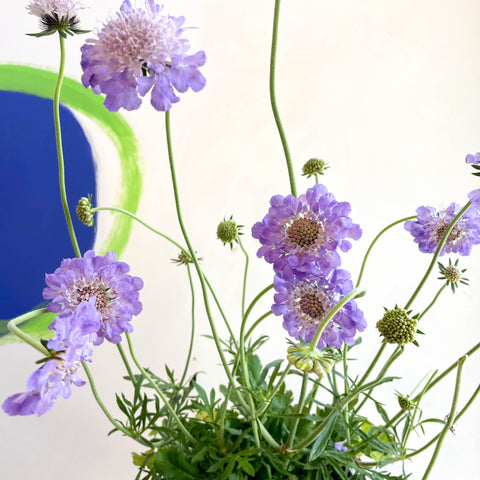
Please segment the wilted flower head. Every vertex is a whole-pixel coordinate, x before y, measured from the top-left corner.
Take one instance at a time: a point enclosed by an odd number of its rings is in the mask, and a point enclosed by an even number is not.
[[[48,341],[47,346],[51,354],[46,362],[28,378],[26,392],[16,394],[6,399],[2,406],[3,410],[10,415],[34,415],[41,416],[53,407],[55,400],[59,397],[68,398],[71,393],[71,385],[82,386],[86,382],[78,377],[77,371],[83,361],[91,361],[92,351],[92,345],[101,322],[101,315],[95,307],[95,300],[93,297],[90,301],[80,303],[74,312],[66,310],[56,317],[50,328],[55,331],[56,336]]]
[[[405,229],[411,233],[421,252],[428,253],[434,253],[451,222],[460,211],[462,207],[454,202],[450,206],[443,210],[437,211],[435,208],[422,206],[417,209],[417,220],[410,220],[405,223]],[[445,244],[441,251],[440,255],[447,253],[457,253],[461,255],[469,255],[473,245],[480,243],[480,212],[474,208],[469,208],[463,216],[456,224],[448,236]]]
[[[79,33],[86,33],[86,31],[78,29],[79,20],[77,16],[77,11],[84,8],[80,1],[76,0],[32,0],[27,7],[28,12],[40,18],[41,22],[42,32],[37,34],[30,34],[34,36],[39,36],[50,35],[58,31],[64,38],[66,33],[70,34]]]
[[[287,280],[277,275],[274,280],[274,285],[276,292],[274,299],[275,303],[272,307],[273,314],[284,317],[283,325],[290,335],[305,342],[313,340],[320,325],[327,315],[338,303],[342,298],[353,290],[353,285],[349,272],[337,268],[327,277],[313,276],[302,279]],[[328,346],[340,348],[342,344],[353,345],[356,332],[365,330],[366,324],[363,313],[358,307],[354,300],[349,300],[334,316],[324,330],[316,348],[322,349]]]
[[[262,246],[257,253],[257,257],[264,257],[267,262],[273,264],[274,271],[287,279],[291,279],[295,276],[304,276],[308,274],[325,275],[342,264],[337,250],[345,252],[351,248],[351,244],[348,238],[358,240],[362,233],[358,224],[354,224],[349,216],[351,209],[347,202],[337,202],[333,194],[328,192],[325,186],[318,184],[297,198],[292,195],[285,197],[279,195],[272,197],[269,211],[262,221],[255,224],[252,229],[252,236],[260,241]]]
[[[94,251],[87,251],[83,258],[64,259],[53,274],[47,274],[45,278],[47,286],[43,292],[44,298],[53,300],[47,305],[49,311],[54,312],[75,311],[82,302],[95,298],[95,307],[100,313],[102,318],[94,342],[95,346],[102,343],[104,338],[113,343],[121,342],[121,334],[125,332],[130,333],[133,329],[131,322],[132,316],[141,313],[142,305],[139,299],[139,291],[143,286],[143,281],[138,277],[132,277],[126,273],[131,269],[125,262],[117,262],[115,252],[109,252],[104,256],[95,256]]]
[[[179,100],[173,88],[182,93],[190,88],[196,92],[205,87],[205,79],[198,69],[206,60],[205,52],[200,51],[192,55],[186,55],[190,47],[188,40],[182,37],[186,28],[182,27],[185,17],[175,17],[160,13],[163,8],[152,0],[145,0],[143,8],[135,6],[128,0],[124,0],[118,13],[104,24],[103,28],[98,32],[98,39],[89,39],[81,49],[82,53],[81,65],[84,72],[82,82],[85,87],[91,87],[95,94],[106,94],[105,105],[109,111],[117,111],[122,107],[128,110],[138,109],[142,102],[141,98],[151,91],[151,102],[154,108],[160,111],[166,111]]]

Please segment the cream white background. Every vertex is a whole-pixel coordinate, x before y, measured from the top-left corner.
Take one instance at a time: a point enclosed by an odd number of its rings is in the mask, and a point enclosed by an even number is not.
[[[468,192],[479,185],[464,164],[465,153],[480,151],[479,3],[473,0],[441,2],[431,0],[377,1],[284,0],[281,14],[277,78],[278,99],[297,173],[306,159],[317,155],[332,164],[323,180],[337,198],[352,203],[352,216],[363,228],[364,236],[344,259],[344,266],[356,274],[362,256],[374,235],[388,223],[413,213],[419,205],[447,206],[452,200],[464,204]],[[176,0],[166,5],[168,13],[187,16],[186,25],[199,27],[188,32],[195,49],[205,49],[209,61],[202,70],[207,78],[206,90],[197,94],[187,93],[171,112],[173,137],[185,220],[198,253],[205,258],[204,266],[234,324],[238,328],[242,257],[240,250],[223,248],[214,236],[217,223],[230,214],[245,227],[244,242],[252,257],[250,298],[271,281],[271,268],[254,256],[258,244],[248,235],[252,224],[263,217],[272,194],[288,194],[288,183],[280,144],[268,102],[268,67],[273,1]],[[0,479],[133,479],[135,474],[129,452],[138,450],[134,442],[117,435],[107,438],[110,427],[86,387],[75,389],[69,401],[61,399],[45,417],[15,418],[0,414]],[[177,251],[147,230],[135,227],[123,259],[145,280],[143,314],[134,320],[136,350],[143,363],[161,374],[165,363],[180,372],[188,341],[189,313],[185,271],[170,264]],[[446,293],[422,323],[421,348],[410,347],[391,372],[405,378],[382,393],[385,403],[392,403],[393,388],[407,394],[427,372],[447,366],[478,340],[480,301],[478,297],[480,246],[469,259],[461,259],[472,285],[453,296]],[[404,303],[425,270],[429,258],[419,253],[406,232],[399,226],[383,237],[363,279],[369,295],[360,301],[370,326],[356,355],[358,368],[367,363],[379,344],[374,325],[385,307]],[[145,185],[138,215],[174,238],[181,238],[175,219],[165,146],[163,116],[146,104],[138,111],[124,114],[142,145]],[[53,37],[34,39],[23,34],[37,30],[36,19],[26,14],[24,2],[3,2],[0,20],[0,63],[12,62],[56,69],[58,61],[57,40]],[[480,408],[478,402],[456,427],[456,435],[449,434],[431,479],[478,478],[480,463],[478,456]],[[26,345],[0,347],[1,374],[0,399],[22,390],[38,355]],[[118,159],[107,139],[85,119],[81,119],[93,140],[98,167],[100,204],[109,205],[115,200]],[[92,367],[103,400],[116,412],[113,393],[124,388],[122,367],[114,347],[107,345],[97,349]],[[223,378],[210,342],[199,335],[209,333],[198,298],[198,332],[191,371],[203,371],[199,379],[211,387]],[[450,408],[452,377],[423,402],[425,416],[445,416]],[[83,28],[94,29],[121,2],[99,0],[81,14]],[[264,354],[267,359],[284,356],[285,342],[280,320],[272,316],[263,325],[273,340]],[[474,357],[466,363],[460,404],[464,403],[478,383],[479,359]],[[67,75],[80,79],[79,49],[86,36],[68,39]],[[429,456],[423,456],[407,467],[413,480],[420,479]],[[418,311],[429,302],[438,285],[433,280],[414,307]],[[98,245],[105,236],[110,221],[108,214],[99,217]],[[298,177],[299,192],[312,185],[302,177]],[[268,298],[260,315],[272,302]]]

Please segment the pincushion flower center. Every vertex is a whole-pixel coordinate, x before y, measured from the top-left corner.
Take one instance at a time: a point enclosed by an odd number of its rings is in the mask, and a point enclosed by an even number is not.
[[[306,293],[301,296],[299,302],[299,306],[301,311],[306,315],[313,319],[318,320],[322,319],[325,314],[325,310],[323,305],[318,296],[313,293]]]
[[[92,296],[96,296],[95,306],[100,312],[104,312],[108,306],[108,305],[114,296],[114,292],[110,289],[101,284],[100,285],[94,284],[86,285],[76,289],[75,301],[76,305],[80,304],[82,302],[87,302]]]
[[[449,224],[443,220],[438,223],[435,232],[435,237],[438,243],[440,242],[449,226]],[[459,239],[462,235],[462,229],[455,225],[450,233],[447,238],[447,242],[454,242]]]
[[[321,225],[317,222],[311,219],[303,218],[299,218],[294,221],[287,229],[286,233],[291,243],[296,243],[300,247],[310,247],[316,243],[320,233]]]

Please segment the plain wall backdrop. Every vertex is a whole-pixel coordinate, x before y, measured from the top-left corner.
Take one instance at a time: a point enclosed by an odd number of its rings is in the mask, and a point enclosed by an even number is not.
[[[280,18],[277,77],[278,103],[296,169],[299,193],[313,184],[299,174],[307,158],[320,156],[332,166],[321,180],[339,200],[351,202],[353,219],[362,226],[363,237],[343,259],[344,266],[356,276],[365,250],[377,232],[391,222],[415,213],[418,205],[445,207],[453,201],[464,204],[469,191],[480,186],[464,163],[465,154],[480,151],[480,67],[478,63],[480,3],[474,0],[439,1],[284,0]],[[251,225],[265,216],[271,195],[290,193],[284,159],[268,100],[268,69],[274,1],[171,0],[165,8],[169,14],[185,15],[193,51],[206,50],[207,62],[202,71],[208,80],[204,92],[184,94],[171,112],[172,132],[184,217],[193,242],[235,328],[239,327],[239,312],[243,258],[240,249],[223,248],[215,234],[217,223],[230,214],[244,228],[244,242],[251,255],[249,299],[272,281],[271,267],[255,257],[257,242],[249,236]],[[53,409],[42,417],[12,418],[0,413],[0,479],[100,479],[133,480],[136,471],[129,452],[142,450],[118,434],[106,438],[111,427],[95,402],[87,386],[74,389],[70,400],[59,399]],[[179,372],[188,347],[190,321],[186,272],[170,263],[178,251],[139,225],[134,227],[129,246],[122,257],[145,282],[141,297],[145,310],[135,321],[133,338],[139,360],[160,375],[166,363]],[[405,377],[393,387],[407,395],[428,372],[447,367],[479,340],[480,245],[471,256],[460,260],[472,285],[460,288],[454,296],[447,291],[421,324],[420,348],[410,346],[390,373]],[[363,283],[369,294],[359,301],[369,323],[352,369],[366,365],[378,347],[379,337],[374,327],[384,309],[406,302],[428,265],[429,257],[420,253],[407,232],[398,226],[383,237],[367,267]],[[139,111],[123,112],[142,145],[144,188],[138,215],[173,238],[181,239],[175,216],[164,135],[164,115],[152,109],[147,100]],[[25,11],[26,2],[4,2],[0,19],[0,63],[19,63],[57,70],[58,42],[57,37],[33,38],[24,34],[37,31],[37,19]],[[480,468],[478,453],[480,409],[478,401],[448,436],[431,478],[475,478]],[[0,399],[22,390],[38,356],[29,346],[18,344],[0,347],[1,376]],[[116,162],[111,144],[96,127],[79,117],[91,140],[98,168],[99,206],[108,206],[115,197]],[[113,395],[124,387],[122,364],[113,345],[105,345],[96,350],[92,369],[103,400],[118,415]],[[211,343],[201,335],[209,332],[199,299],[197,335],[191,372],[202,371],[198,379],[209,387],[223,379]],[[424,417],[444,417],[450,409],[453,376],[423,401]],[[121,4],[112,0],[94,0],[81,15],[81,28],[94,29]],[[281,358],[287,350],[280,318],[270,316],[263,328],[273,339],[264,353],[266,358]],[[67,76],[80,80],[80,47],[89,34],[67,39]],[[465,364],[460,406],[478,385],[480,360],[474,357]],[[439,286],[433,279],[414,306],[418,311],[426,307]],[[405,466],[415,480],[422,476],[429,454]],[[97,241],[106,237],[109,221],[109,213],[99,215]],[[386,404],[396,402],[391,391],[384,392]],[[413,440],[422,446],[422,436]]]

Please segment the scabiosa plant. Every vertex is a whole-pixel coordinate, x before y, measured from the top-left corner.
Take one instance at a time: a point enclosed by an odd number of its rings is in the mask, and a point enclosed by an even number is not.
[[[305,193],[296,198],[292,194],[285,197],[276,194],[270,201],[271,206],[267,214],[261,222],[257,222],[252,228],[252,235],[261,242],[262,246],[257,253],[257,257],[264,257],[266,261],[273,264],[274,271],[290,281],[295,276],[304,276],[309,274],[320,275],[326,275],[341,264],[338,250],[345,252],[351,248],[351,244],[348,238],[358,240],[362,233],[358,224],[354,224],[349,216],[351,208],[348,202],[338,202],[332,194],[328,192],[326,187],[322,185],[316,185]]]
[[[199,51],[192,55],[186,55],[190,47],[188,40],[184,38],[184,17],[175,17],[160,13],[163,8],[152,0],[146,0],[143,8],[135,6],[128,0],[124,0],[118,13],[106,23],[98,33],[98,39],[89,39],[81,49],[82,53],[81,65],[83,70],[82,83],[87,89],[89,85],[96,94],[105,94],[106,98],[104,104],[109,111],[117,111],[122,107],[128,110],[138,109],[142,102],[141,98],[151,91],[151,103],[156,110],[163,111],[169,110],[173,103],[180,101],[173,90],[183,93],[190,88],[196,92],[202,90],[205,85],[205,79],[198,69],[207,60],[204,51]]]
[[[94,297],[96,309],[100,312],[102,318],[93,343],[98,346],[105,339],[113,343],[119,343],[123,332],[129,333],[134,330],[130,322],[133,315],[138,315],[142,309],[142,305],[139,299],[139,291],[143,286],[143,281],[138,277],[133,277],[127,274],[131,268],[125,263],[117,261],[115,252],[109,252],[104,256],[95,256],[95,251],[87,251],[82,258],[64,259],[53,274],[47,274],[45,278],[47,286],[43,292],[44,298],[53,300],[46,306],[48,310],[52,312],[75,311],[79,304]]]
[[[456,215],[460,212],[461,206],[455,203],[451,203],[445,210],[438,210],[432,207],[422,206],[416,210],[417,216],[417,220],[410,220],[405,222],[405,229],[411,233],[421,252],[426,253],[434,253],[447,229]],[[474,208],[469,208],[463,216],[456,224],[448,236],[445,244],[440,253],[440,255],[447,253],[457,253],[460,255],[469,255],[473,245],[480,243],[480,214],[478,210]]]
[[[338,303],[342,298],[353,290],[353,285],[350,274],[346,271],[341,269],[336,269],[326,277],[320,276],[311,276],[301,279],[287,280],[278,275],[274,278],[274,285],[276,292],[272,309],[273,314],[284,317],[283,325],[290,335],[298,340],[306,342],[313,340],[320,325],[327,315]],[[366,327],[364,316],[354,300],[350,300],[336,313],[326,327],[321,336],[317,348],[322,349],[329,346],[339,348],[345,343],[352,346],[357,331],[363,331]]]
[[[59,397],[68,398],[71,394],[71,385],[81,386],[86,383],[77,375],[77,371],[83,361],[91,362],[92,352],[92,345],[102,320],[100,312],[95,308],[95,298],[87,302],[81,302],[75,311],[66,310],[56,317],[50,328],[55,330],[56,336],[48,341],[47,346],[51,353],[46,362],[28,378],[25,392],[16,394],[6,399],[2,406],[3,410],[10,415],[34,415],[41,416],[53,407],[55,400]]]
[[[77,0],[32,0],[27,7],[28,12],[40,18],[42,32],[35,34],[29,34],[35,36],[41,36],[50,35],[58,32],[65,37],[67,33],[71,35],[77,33],[86,33],[87,31],[78,29],[79,20],[77,16],[77,11],[84,8],[82,4]]]

